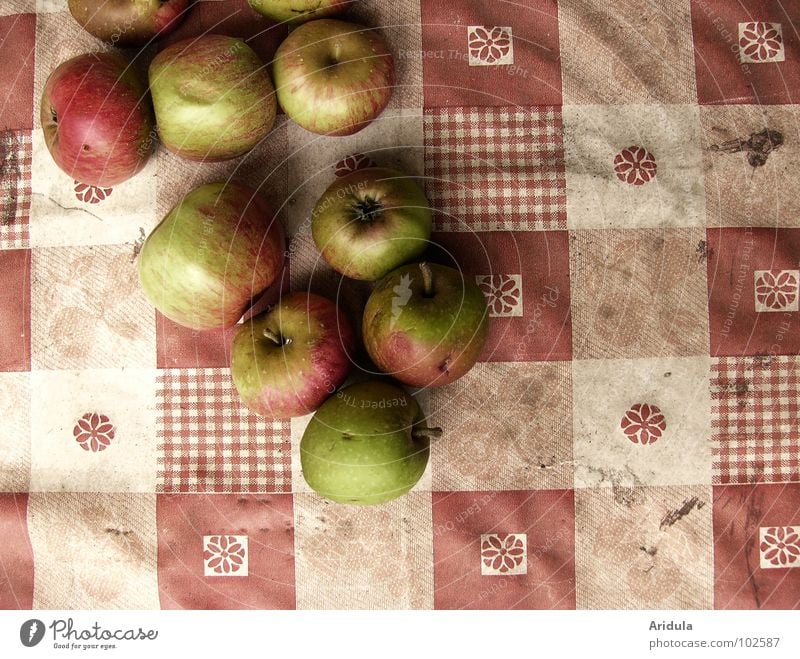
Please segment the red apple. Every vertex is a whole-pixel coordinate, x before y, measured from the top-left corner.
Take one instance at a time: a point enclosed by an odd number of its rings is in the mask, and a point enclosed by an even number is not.
[[[69,10],[77,22],[90,34],[114,45],[123,46],[141,46],[174,30],[183,19],[188,10],[190,0],[69,0]]]
[[[332,301],[315,294],[298,292],[283,297],[275,307],[246,321],[234,337],[231,353],[231,370],[232,378],[242,400],[249,409],[270,418],[282,419],[309,414],[318,408],[343,382],[350,368],[350,356],[355,346],[354,334],[348,320]]]
[[[378,116],[389,103],[395,80],[393,58],[384,40],[377,31],[360,25],[332,19],[321,19],[306,23],[293,30],[278,48],[273,63],[273,76],[279,102],[288,116],[302,127],[314,133],[333,135],[349,135],[362,129]]]
[[[418,387],[439,386],[450,383],[467,373],[477,361],[484,347],[488,329],[488,311],[484,295],[475,283],[465,278],[459,270],[441,265],[421,263],[405,265],[393,271],[377,284],[365,306],[362,328],[365,348],[377,366],[401,382]]]
[[[235,182],[205,184],[189,192],[149,235],[139,254],[139,276],[143,290],[150,301],[161,313],[178,324],[200,330],[234,326],[256,298],[275,281],[283,268],[285,247],[283,230],[266,201],[251,187]]]
[[[47,79],[41,101],[40,118],[47,147],[58,166],[73,178],[85,184],[110,187],[129,179],[144,167],[153,149],[153,117],[151,104],[145,88],[127,61],[115,53],[87,53],[68,60],[57,67]]]

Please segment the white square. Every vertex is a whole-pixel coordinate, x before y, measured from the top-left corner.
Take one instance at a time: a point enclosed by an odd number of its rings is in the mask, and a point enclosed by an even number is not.
[[[0,373],[0,448],[0,492],[29,492],[30,464],[30,452],[31,448],[30,435],[30,374],[26,372]]]
[[[705,195],[701,149],[699,111],[696,106],[682,105],[564,105],[563,111],[568,229],[698,227],[705,227]]]
[[[770,22],[754,22],[742,22],[738,23],[739,39],[739,55],[741,63],[772,63],[785,61],[785,51],[781,24]]]
[[[36,558],[33,609],[159,609],[157,553],[156,494],[97,493],[75,492],[37,493],[31,492],[28,503],[28,528],[33,553]]]
[[[375,165],[396,169],[410,175],[422,176],[424,172],[424,144],[422,111],[417,109],[386,111],[371,124],[354,135],[331,139],[308,132],[293,123],[288,125],[289,141],[294,147],[288,169],[288,189],[293,192],[287,203],[287,234],[310,233],[310,218],[316,202],[337,177],[356,167]]]
[[[481,535],[481,574],[485,576],[490,575],[505,576],[522,575],[527,574],[527,535],[523,533],[512,533],[508,534],[492,533]]]
[[[153,309],[140,288],[135,256],[131,245],[96,245],[83,247],[38,248],[32,251],[31,266],[31,361],[34,369],[69,369],[156,366],[156,332]]]
[[[755,312],[777,312],[798,311],[800,296],[800,270],[755,270],[754,275],[754,288]]]
[[[52,246],[113,244],[129,244],[132,250],[134,245],[141,242],[158,222],[156,211],[156,157],[152,156],[143,170],[129,180],[111,188],[99,188],[78,183],[56,165],[45,144],[42,130],[38,128],[32,131],[31,213],[30,240],[33,247]]]
[[[469,66],[489,66],[510,65],[514,63],[512,27],[502,26],[486,27],[482,26],[467,26],[467,45]]]
[[[31,491],[154,492],[157,466],[156,430],[155,369],[98,369],[78,371],[34,371],[31,375]]]
[[[209,577],[248,577],[248,535],[239,535],[219,534],[217,535],[203,535],[203,544],[204,576]]]
[[[712,483],[711,424],[711,404],[709,384],[710,360],[704,357],[627,360],[573,360],[573,452],[575,463],[575,487],[627,487],[643,485],[659,486],[708,484]]]
[[[67,12],[68,10],[68,0],[35,0],[36,12],[40,14],[44,13]]]
[[[800,526],[779,526],[777,527],[759,527],[759,545],[760,565],[762,569],[800,568]]]
[[[475,275],[475,281],[486,297],[490,317],[523,317],[522,275],[518,274],[494,274],[492,275]]]

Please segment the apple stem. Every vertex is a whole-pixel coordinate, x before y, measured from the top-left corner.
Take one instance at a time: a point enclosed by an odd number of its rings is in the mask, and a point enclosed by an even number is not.
[[[443,433],[443,429],[436,427],[433,428],[429,427],[424,427],[412,430],[412,437],[417,440],[425,438],[429,440],[433,440],[437,439],[441,437]]]
[[[419,267],[422,273],[423,279],[424,293],[426,297],[432,297],[433,282],[433,278],[432,273],[430,267],[427,263],[423,262],[419,263]]]
[[[282,345],[283,342],[280,336],[271,330],[266,327],[263,331],[263,335],[278,345]]]

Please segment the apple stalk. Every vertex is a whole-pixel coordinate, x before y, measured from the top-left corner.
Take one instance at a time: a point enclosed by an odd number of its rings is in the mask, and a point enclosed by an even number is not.
[[[412,438],[416,440],[426,439],[431,440],[439,439],[443,434],[443,429],[436,427],[426,427],[424,428],[419,428],[412,431]]]
[[[424,293],[425,297],[432,297],[433,293],[433,277],[432,272],[430,267],[427,263],[423,262],[419,264],[419,267],[423,277],[423,281]]]
[[[268,339],[272,341],[279,346],[288,345],[292,342],[292,338],[284,339],[283,337],[269,329],[263,329],[263,335]]]

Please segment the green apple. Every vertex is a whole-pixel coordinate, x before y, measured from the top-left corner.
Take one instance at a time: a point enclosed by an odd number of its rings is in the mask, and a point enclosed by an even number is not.
[[[138,267],[141,286],[151,303],[164,315],[180,325],[199,330],[233,327],[260,294],[276,280],[284,265],[285,247],[283,230],[266,201],[252,188],[236,182],[205,184],[189,192],[149,235],[140,252]]]
[[[272,66],[272,72],[279,103],[288,116],[300,126],[311,132],[328,135],[350,135],[364,128],[380,114],[389,102],[395,82],[395,73],[393,59],[386,43],[377,31],[360,25],[332,19],[320,19],[305,23],[294,29],[277,49]]]
[[[413,178],[394,170],[376,167],[358,170],[336,180],[319,199],[312,213],[312,235],[318,249],[334,269],[348,277],[361,280],[376,280],[402,264],[414,259],[427,249],[432,227],[432,213],[424,192]]]
[[[382,381],[369,381],[352,385],[340,390],[323,404],[311,419],[301,440],[300,449],[302,472],[308,485],[323,497],[345,504],[369,505],[387,502],[408,492],[421,478],[428,462],[430,439],[441,436],[441,428],[427,428],[422,410],[415,399],[401,388]]]
[[[354,0],[248,0],[251,7],[258,12],[270,19],[277,22],[285,22],[298,23],[310,20],[339,14],[345,11],[349,5],[353,4]]]
[[[488,311],[484,295],[475,283],[464,277],[459,270],[442,265],[421,263],[405,265],[393,271],[377,284],[366,303],[362,326],[364,344],[371,358],[380,369],[406,384],[418,387],[439,386],[450,383],[467,373],[479,358],[485,344],[488,328]]]
[[[149,66],[149,79],[159,136],[166,147],[180,157],[196,161],[223,161],[243,155],[252,149],[270,132],[275,119],[277,103],[272,83],[265,67],[255,52],[243,40],[221,35],[211,34],[177,42],[160,52]]]

